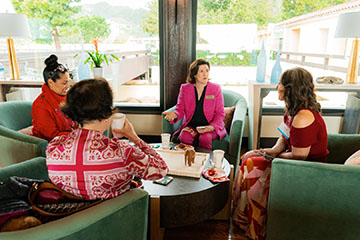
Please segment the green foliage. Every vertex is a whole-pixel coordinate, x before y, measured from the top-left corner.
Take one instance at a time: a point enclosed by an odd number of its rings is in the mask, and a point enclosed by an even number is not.
[[[282,11],[282,20],[285,20],[293,17],[302,15],[308,13],[309,13],[322,9],[336,5],[346,2],[348,1],[346,0],[283,0],[282,3],[283,10]]]
[[[17,13],[25,14],[29,18],[37,18],[48,19],[53,29],[54,28],[67,25],[74,14],[79,13],[82,7],[74,6],[69,6],[74,3],[78,3],[82,0],[57,0],[45,1],[37,0],[33,1],[23,0],[12,0],[12,3]]]
[[[144,21],[141,23],[141,27],[143,30],[143,31],[148,33],[152,36],[158,35],[159,33],[159,19],[158,6],[158,2],[157,0],[153,0],[153,1],[149,3],[149,7],[150,11],[145,17]]]
[[[120,61],[118,57],[116,55],[112,54],[110,54],[111,58],[108,58],[107,54],[103,53],[100,53],[96,51],[90,52],[91,51],[87,51],[87,52],[89,56],[85,61],[84,63],[87,64],[91,59],[91,70],[94,66],[97,67],[101,67],[101,65],[104,61],[107,65],[109,65],[109,61],[112,62],[113,62],[113,59]],[[77,56],[76,54],[75,57]]]
[[[76,25],[81,33],[83,37],[85,43],[91,43],[91,42],[94,38],[97,39],[104,39],[106,38],[110,35],[111,31],[109,27],[110,25],[111,24],[107,24],[105,18],[95,15],[91,16],[82,16],[76,19],[75,21]]]
[[[267,25],[268,23],[277,22],[280,18],[279,11],[280,13],[280,8],[276,7],[278,1],[274,0],[256,0],[258,1],[250,0],[218,0],[214,1],[210,0],[199,0],[198,7],[198,24],[230,24],[251,23],[255,23],[261,26]]]
[[[16,12],[25,15],[29,18],[33,18],[48,19],[51,27],[51,33],[56,43],[58,43],[58,33],[57,28],[65,26],[71,26],[72,24],[71,17],[75,14],[81,11],[81,7],[77,6],[71,6],[71,4],[80,2],[82,0],[36,0],[32,1],[26,0],[11,0],[12,3]],[[60,48],[60,45],[56,48]]]
[[[243,51],[236,53],[225,53],[227,52],[221,53],[215,53],[217,54],[212,53],[208,50],[204,51],[205,50],[198,50],[196,54],[196,57],[205,59],[211,63],[211,65],[226,66],[254,66],[254,65],[253,63],[252,65],[250,60],[251,54],[245,51]]]

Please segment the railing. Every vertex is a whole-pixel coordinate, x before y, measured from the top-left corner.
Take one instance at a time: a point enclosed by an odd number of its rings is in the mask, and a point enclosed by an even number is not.
[[[45,59],[52,54],[56,54],[59,58],[59,62],[65,64],[70,68],[77,68],[80,58],[81,57],[74,58],[75,55],[80,53],[80,51],[60,51],[60,52],[45,50],[47,51],[25,52],[16,52],[21,77],[27,75],[27,71],[31,70],[37,72],[40,78],[42,79],[41,75],[44,68],[45,67],[44,62]],[[127,78],[121,78],[121,84],[125,81],[138,76],[145,73],[147,78],[149,78],[149,70],[151,67],[152,62],[150,58],[152,57],[150,50],[143,50],[139,51],[129,51],[125,52],[115,51],[108,51],[105,53],[112,53],[116,55],[120,60],[120,61],[117,67],[122,66],[122,76],[126,75]],[[4,64],[7,71],[9,66],[7,53],[0,53],[0,62]],[[105,75],[110,75],[112,71],[110,67],[105,66]],[[131,74],[123,74],[128,72],[131,72]],[[120,74],[117,71],[116,74]],[[85,52],[86,56],[88,54]]]
[[[344,55],[320,54],[308,53],[290,52],[281,52],[280,55],[280,61],[305,66],[317,68],[321,69],[334,71],[338,72],[342,72],[346,73],[348,68],[337,65],[332,65],[329,63],[331,59],[345,61],[343,62],[345,63],[341,65],[347,64],[346,60]],[[309,61],[309,58],[313,59],[314,58],[318,59],[323,63]]]

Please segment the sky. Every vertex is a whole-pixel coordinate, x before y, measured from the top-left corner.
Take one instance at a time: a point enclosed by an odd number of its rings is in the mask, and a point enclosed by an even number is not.
[[[100,2],[106,2],[114,6],[126,6],[130,7],[134,9],[139,8],[144,8],[146,7],[148,2],[150,2],[153,0],[82,0],[81,3],[84,4],[94,4]],[[2,13],[6,12],[11,13],[15,13],[15,12],[11,3],[11,0],[0,0],[1,2],[0,12]]]

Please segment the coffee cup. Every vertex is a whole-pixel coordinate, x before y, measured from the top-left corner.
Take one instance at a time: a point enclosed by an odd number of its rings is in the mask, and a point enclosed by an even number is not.
[[[165,149],[169,149],[170,141],[170,136],[172,136],[168,133],[163,133],[161,134],[162,148]]]
[[[112,121],[111,128],[114,129],[122,129],[124,126],[125,121],[126,117],[126,115],[122,113],[116,113],[112,115]],[[113,135],[118,138],[120,138],[124,136],[118,133],[114,133],[113,131]]]
[[[214,160],[214,164],[215,168],[220,169],[222,168],[223,161],[224,155],[225,152],[222,150],[214,150],[213,152]]]
[[[112,120],[112,126],[111,124],[112,129],[122,129],[124,125],[125,121],[126,115],[122,113],[115,113],[114,115],[113,113]]]

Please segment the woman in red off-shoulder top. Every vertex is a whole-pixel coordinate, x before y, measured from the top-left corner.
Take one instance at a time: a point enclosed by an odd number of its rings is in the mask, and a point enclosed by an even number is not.
[[[282,75],[279,83],[276,88],[278,92],[279,100],[285,101],[285,111],[284,120],[278,128],[281,135],[273,147],[248,152],[242,158],[242,163],[238,171],[234,188],[234,202],[233,222],[247,233],[248,237],[252,239],[265,239],[266,231],[266,211],[270,182],[271,162],[258,154],[257,152],[261,152],[279,158],[322,162],[326,162],[326,157],[329,153],[327,149],[327,133],[326,126],[323,119],[320,114],[320,104],[317,102],[314,90],[313,77],[309,72],[302,68],[296,68],[285,71]]]

